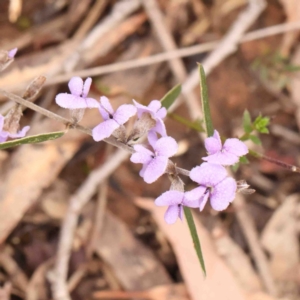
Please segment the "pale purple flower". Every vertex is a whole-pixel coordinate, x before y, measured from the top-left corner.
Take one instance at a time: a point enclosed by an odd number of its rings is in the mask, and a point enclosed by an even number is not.
[[[146,183],[152,183],[156,181],[161,175],[163,175],[167,167],[169,157],[173,156],[177,152],[178,148],[177,142],[171,137],[163,137],[158,140],[156,134],[153,130],[148,133],[148,140],[154,151],[152,151],[143,146],[139,144],[133,146],[136,152],[132,154],[130,160],[134,163],[142,163],[143,166],[139,174],[143,178]]]
[[[13,59],[15,56],[18,50],[18,48],[16,48],[9,50],[8,53],[9,58]]]
[[[102,116],[104,121],[95,127],[92,132],[92,135],[95,141],[100,141],[104,139],[109,137],[113,132],[121,126],[128,121],[128,119],[136,114],[137,110],[135,106],[131,104],[124,104],[119,107],[114,113],[114,111],[107,97],[104,96],[100,98],[100,102],[99,111]]]
[[[177,219],[178,218],[183,219],[183,206],[192,207],[194,208],[199,207],[199,201],[191,200],[189,196],[190,196],[190,192],[184,192],[173,190],[165,192],[155,200],[155,204],[158,206],[168,206],[168,208],[164,216],[166,223],[171,224],[175,223]]]
[[[154,120],[156,121],[156,126],[152,129],[157,132],[162,136],[166,136],[167,134],[165,125],[163,121],[167,114],[167,112],[166,108],[161,106],[161,102],[159,100],[155,100],[151,101],[149,105],[145,106],[133,100],[134,103],[137,108],[138,119],[139,118],[141,118],[142,114],[145,113],[149,113]]]
[[[92,98],[87,97],[92,82],[92,78],[87,78],[84,83],[80,77],[72,77],[68,84],[71,94],[67,93],[61,93],[57,95],[55,99],[57,104],[61,107],[73,110],[76,109],[95,108],[99,108],[99,102]]]
[[[7,131],[3,130],[4,122],[4,118],[1,114],[0,117],[0,142],[4,142],[9,138],[15,139],[16,138],[20,138],[24,137],[30,128],[30,126],[27,126],[23,127],[23,129],[14,134]]]
[[[248,148],[243,142],[236,138],[231,138],[226,140],[223,146],[221,141],[220,136],[216,129],[213,136],[205,139],[205,147],[208,153],[208,156],[201,158],[210,163],[224,165],[233,165],[239,161],[239,157],[244,155],[248,153]]]
[[[230,203],[234,200],[236,192],[237,186],[236,182],[233,178],[229,177],[225,168],[221,165],[206,163],[201,164],[201,165],[194,168],[190,171],[190,178],[199,184],[199,187],[194,189],[189,192],[189,199],[199,200],[198,206],[201,212],[209,198],[210,202],[213,209],[220,211],[226,209]]]

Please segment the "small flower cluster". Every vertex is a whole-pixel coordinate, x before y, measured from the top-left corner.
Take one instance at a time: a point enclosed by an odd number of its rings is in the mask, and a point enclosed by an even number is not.
[[[209,199],[212,207],[218,211],[224,210],[234,200],[237,188],[236,180],[229,176],[224,166],[229,166],[238,162],[240,157],[248,153],[248,149],[244,143],[235,138],[227,139],[223,145],[219,133],[215,130],[213,136],[205,139],[205,145],[208,155],[202,158],[205,162],[193,168],[189,174],[190,179],[199,185],[191,191],[185,191],[181,180],[176,171],[176,166],[168,159],[176,154],[178,147],[177,142],[171,137],[167,135],[166,128],[163,120],[166,116],[167,112],[158,100],[151,101],[149,105],[145,106],[133,100],[133,104],[122,104],[115,112],[107,97],[101,97],[99,102],[92,98],[87,97],[91,84],[90,77],[84,83],[80,77],[73,77],[69,83],[71,94],[61,93],[56,96],[56,103],[62,107],[72,110],[91,108],[98,108],[103,121],[93,129],[92,134],[95,141],[100,141],[112,136],[127,145],[132,145],[133,153],[130,159],[132,163],[139,163],[143,165],[139,174],[146,183],[152,183],[165,173],[173,174],[171,189],[160,196],[154,201],[157,206],[168,206],[165,216],[165,221],[170,224],[174,223],[178,218],[183,219],[183,206],[199,208],[201,212]],[[124,124],[136,114],[137,119],[131,133],[127,136]],[[147,145],[136,143],[147,133]]]
[[[5,117],[0,114],[0,143],[6,142],[9,138],[12,139],[20,138],[24,137],[30,128],[30,126],[25,126],[22,130],[18,131],[19,125],[19,121],[21,117],[22,113],[22,111],[18,112],[14,111],[14,107],[13,109],[9,111],[7,115]],[[0,71],[2,71],[8,67],[13,61],[18,49],[16,48],[15,48],[8,51],[0,50]]]

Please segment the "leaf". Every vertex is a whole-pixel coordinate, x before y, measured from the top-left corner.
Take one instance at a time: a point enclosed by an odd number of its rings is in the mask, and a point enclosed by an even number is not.
[[[188,225],[193,242],[196,253],[201,266],[203,272],[206,277],[206,270],[202,252],[200,241],[198,236],[197,231],[193,218],[192,214],[189,208],[188,207],[184,207],[184,212]]]
[[[191,129],[196,130],[198,132],[205,132],[205,131],[202,125],[201,126],[201,121],[199,119],[192,122],[183,117],[173,113],[172,114],[168,114],[168,116],[175,120]]]
[[[10,141],[1,143],[0,146],[0,150],[9,148],[17,146],[24,144],[28,144],[46,142],[44,141],[53,140],[61,137],[66,133],[63,131],[58,131],[60,132],[55,132],[42,134],[30,136],[22,138],[15,140]]]
[[[260,129],[259,130],[260,133],[268,134],[269,132],[268,128],[262,128]]]
[[[235,163],[235,164],[231,166],[232,171],[235,173],[236,173],[240,166],[240,163],[239,162]]]
[[[242,164],[249,164],[249,161],[246,156],[242,156],[239,158],[239,162]]]
[[[179,84],[174,87],[168,92],[165,94],[161,100],[161,102],[162,106],[166,108],[166,109],[170,108],[170,107],[175,101],[178,97],[181,92],[181,85]]]
[[[212,121],[211,116],[209,105],[208,91],[207,87],[206,78],[203,66],[200,64],[198,64],[199,69],[200,81],[200,90],[202,105],[202,107],[204,115],[204,121],[206,129],[207,135],[208,137],[213,136],[214,130]]]
[[[243,123],[244,131],[247,133],[251,133],[253,129],[252,124],[251,118],[250,114],[248,110],[245,110],[243,116]]]
[[[256,136],[254,135],[250,135],[249,137],[252,142],[259,145],[260,143],[261,145],[261,143],[260,139]]]

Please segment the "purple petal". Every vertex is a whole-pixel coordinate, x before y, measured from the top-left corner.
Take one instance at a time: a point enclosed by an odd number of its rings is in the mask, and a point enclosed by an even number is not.
[[[156,143],[158,139],[156,132],[153,130],[149,130],[148,133],[148,141],[152,148],[154,149]]]
[[[127,122],[129,118],[135,115],[137,111],[137,109],[134,105],[128,104],[123,104],[115,112],[113,117],[115,121],[121,125],[122,125]]]
[[[178,145],[176,141],[171,137],[161,137],[156,143],[154,148],[157,153],[158,156],[161,156],[170,157],[176,154],[176,153],[178,149]]]
[[[2,131],[4,124],[4,118],[0,113],[0,133]]]
[[[149,103],[148,107],[151,111],[155,113],[156,116],[156,112],[161,108],[161,102],[158,100],[153,100]]]
[[[64,108],[71,109],[80,109],[90,107],[97,107],[99,106],[98,102],[94,99],[90,98],[85,99],[81,97],[70,94],[65,93],[61,93],[57,95],[55,99],[57,104],[62,107]]]
[[[205,147],[207,151],[210,155],[222,150],[222,145],[219,133],[217,132],[219,131],[214,130],[214,135],[205,139]]]
[[[83,95],[82,94],[83,88],[83,80],[79,77],[72,77],[68,84],[70,90],[72,95],[79,96]]]
[[[20,138],[24,137],[29,130],[30,128],[30,126],[27,126],[23,127],[21,131],[18,131],[18,132],[14,134],[8,133],[8,136],[11,138]]]
[[[8,54],[9,58],[12,58],[10,59],[14,58],[18,50],[18,48],[15,48],[10,50],[9,49]]]
[[[236,155],[223,150],[225,152],[219,152],[212,155],[206,156],[207,157],[202,157],[203,160],[208,162],[209,163],[214,164],[227,166],[232,165],[238,162],[239,160],[238,156],[236,156]]]
[[[192,207],[199,207],[200,203],[199,201],[204,194],[206,190],[206,187],[200,186],[188,192],[185,192],[185,197],[182,204],[185,206]]]
[[[224,179],[227,175],[227,171],[226,170],[223,166],[219,165],[206,163],[202,163],[201,166],[198,166],[194,168],[190,171],[190,178],[194,181],[201,185],[207,186],[211,187],[214,186]]]
[[[144,178],[144,174],[148,166],[148,164],[144,164],[142,168],[139,173],[139,175],[143,178]]]
[[[200,203],[199,208],[201,212],[204,208],[207,202],[210,195],[211,194],[207,192],[200,200]]]
[[[164,216],[166,223],[171,224],[175,223],[180,214],[181,206],[176,205],[172,205],[170,206],[169,206]]]
[[[224,144],[223,149],[224,149],[228,152],[234,154],[238,156],[242,156],[248,153],[248,149],[246,145],[241,141],[240,140],[235,138],[230,138],[232,139],[227,139]]]
[[[99,109],[103,119],[105,114],[109,116],[109,114],[112,115],[114,114],[114,111],[112,107],[108,98],[104,96],[100,97],[100,107]],[[104,113],[104,115],[102,115],[102,110]]]
[[[183,207],[181,204],[179,207],[179,212],[178,216],[181,220],[182,222],[184,217],[184,212]]]
[[[169,191],[165,192],[155,200],[155,204],[158,206],[163,206],[176,205],[181,204],[182,201],[184,196],[184,193],[179,191],[171,190],[173,191]]]
[[[165,136],[167,135],[166,130],[165,124],[164,124],[163,120],[162,120],[158,118],[156,118],[156,125],[151,129],[154,130],[160,134],[160,135],[164,137]]]
[[[83,86],[82,95],[83,98],[86,98],[89,92],[92,81],[92,80],[89,76],[85,81]]]
[[[157,111],[156,116],[159,118],[164,119],[166,117],[167,113],[167,109],[164,107],[162,107]]]
[[[152,114],[152,111],[147,107],[139,103],[134,100],[133,101],[133,102],[137,109],[137,114],[139,119],[140,118],[144,112],[148,112],[148,113]]]
[[[86,104],[86,108],[99,108],[100,105],[98,101],[93,98],[82,98],[84,99]]]
[[[168,161],[168,158],[164,157],[155,157],[148,165],[148,166],[146,169],[143,177],[145,182],[150,184],[151,183],[155,182],[161,175],[163,175],[166,169]]]
[[[222,182],[217,185],[216,185],[211,194],[210,200],[212,208],[218,211],[224,210],[228,207],[229,203],[233,201],[235,197],[237,187],[236,182],[233,178],[229,177],[225,179]]]
[[[1,131],[0,134],[0,142],[5,142],[6,141],[8,137],[8,133],[4,131]]]
[[[135,145],[134,148],[137,151],[131,155],[130,160],[131,162],[136,163],[148,164],[153,158],[153,154],[150,150],[146,148],[141,145]]]
[[[119,126],[120,125],[113,120],[111,119],[106,121],[105,121],[96,126],[92,131],[92,135],[94,140],[96,141],[100,141],[104,139],[109,137]]]

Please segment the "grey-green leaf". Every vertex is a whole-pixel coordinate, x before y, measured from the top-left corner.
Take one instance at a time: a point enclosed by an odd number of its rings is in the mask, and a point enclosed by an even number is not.
[[[28,144],[46,142],[44,141],[53,140],[59,138],[63,136],[65,132],[64,131],[60,131],[58,132],[47,133],[36,135],[30,136],[14,140],[1,143],[0,144],[0,150],[5,149],[17,146],[24,144]]]
[[[181,85],[179,84],[174,87],[168,92],[165,94],[161,100],[161,102],[162,106],[166,108],[166,109],[170,108],[170,107],[175,101],[178,97],[181,92]]]
[[[207,134],[208,138],[214,134],[214,130],[212,121],[211,116],[209,104],[208,90],[206,81],[206,77],[204,69],[202,65],[198,63],[198,68],[200,79],[200,91],[202,104],[202,108],[204,116],[204,121],[206,129]]]
[[[190,210],[188,207],[184,207],[184,212],[188,225],[190,232],[194,245],[195,250],[201,266],[203,272],[206,277],[206,270],[203,256],[200,241],[197,232],[196,228],[191,211]]]
[[[260,139],[256,136],[254,135],[250,135],[249,137],[252,142],[259,145],[260,143],[261,145],[261,143]]]
[[[250,114],[248,110],[245,110],[243,116],[243,123],[244,131],[247,133],[251,133],[252,131],[252,122]]]

